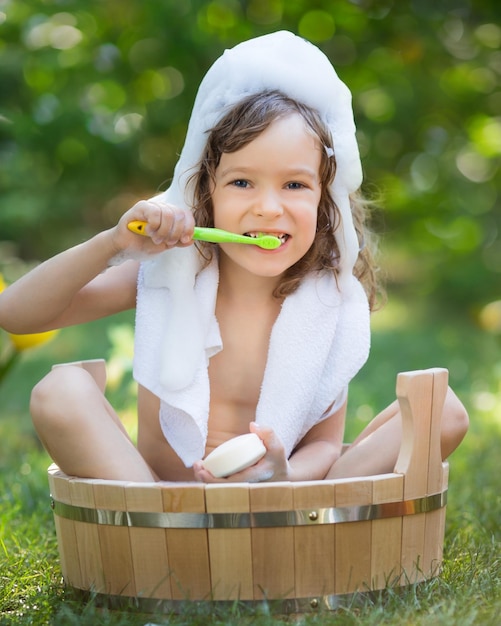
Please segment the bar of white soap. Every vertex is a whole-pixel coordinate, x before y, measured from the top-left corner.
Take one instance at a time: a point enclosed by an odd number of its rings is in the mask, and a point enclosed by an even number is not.
[[[210,471],[214,477],[219,478],[226,477],[253,465],[265,455],[266,449],[261,439],[254,433],[249,433],[231,439],[225,442],[213,450],[203,461],[204,468]]]

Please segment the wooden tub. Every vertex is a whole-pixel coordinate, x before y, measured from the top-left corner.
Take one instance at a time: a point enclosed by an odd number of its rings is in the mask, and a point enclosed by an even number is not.
[[[253,484],[141,483],[83,479],[67,476],[54,465],[49,468],[49,480],[62,572],[66,583],[73,588],[95,592],[100,600],[112,606],[131,602],[147,610],[177,610],[183,601],[240,602],[252,604],[269,600],[273,610],[284,613],[336,607],[350,594],[418,582],[438,575],[441,566],[445,519],[448,466],[442,462],[439,448],[441,414],[447,386],[447,370],[436,369],[398,374],[397,392],[403,415],[403,442],[394,473],[353,479],[290,483],[286,482]]]

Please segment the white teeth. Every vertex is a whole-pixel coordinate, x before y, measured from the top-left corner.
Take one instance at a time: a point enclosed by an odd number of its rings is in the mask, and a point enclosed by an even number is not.
[[[274,234],[270,233],[270,235],[275,237],[279,239],[282,245],[288,239],[289,235],[285,234],[286,233]]]
[[[256,238],[262,236],[272,236],[277,238],[283,243],[288,239],[288,235],[284,233],[252,232],[248,232],[244,234],[252,238]]]

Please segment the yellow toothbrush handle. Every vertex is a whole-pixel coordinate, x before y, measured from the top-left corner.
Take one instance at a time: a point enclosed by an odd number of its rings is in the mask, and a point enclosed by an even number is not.
[[[136,220],[128,223],[128,229],[133,232],[140,235],[147,236],[145,229],[147,222]]]

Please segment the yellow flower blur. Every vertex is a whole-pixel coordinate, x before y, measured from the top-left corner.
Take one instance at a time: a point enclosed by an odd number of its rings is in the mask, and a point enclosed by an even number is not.
[[[17,351],[23,351],[43,344],[51,340],[59,331],[57,330],[31,334],[8,334],[12,343]]]
[[[488,332],[497,333],[501,333],[501,300],[497,300],[489,303],[480,311],[479,319],[481,327]]]

